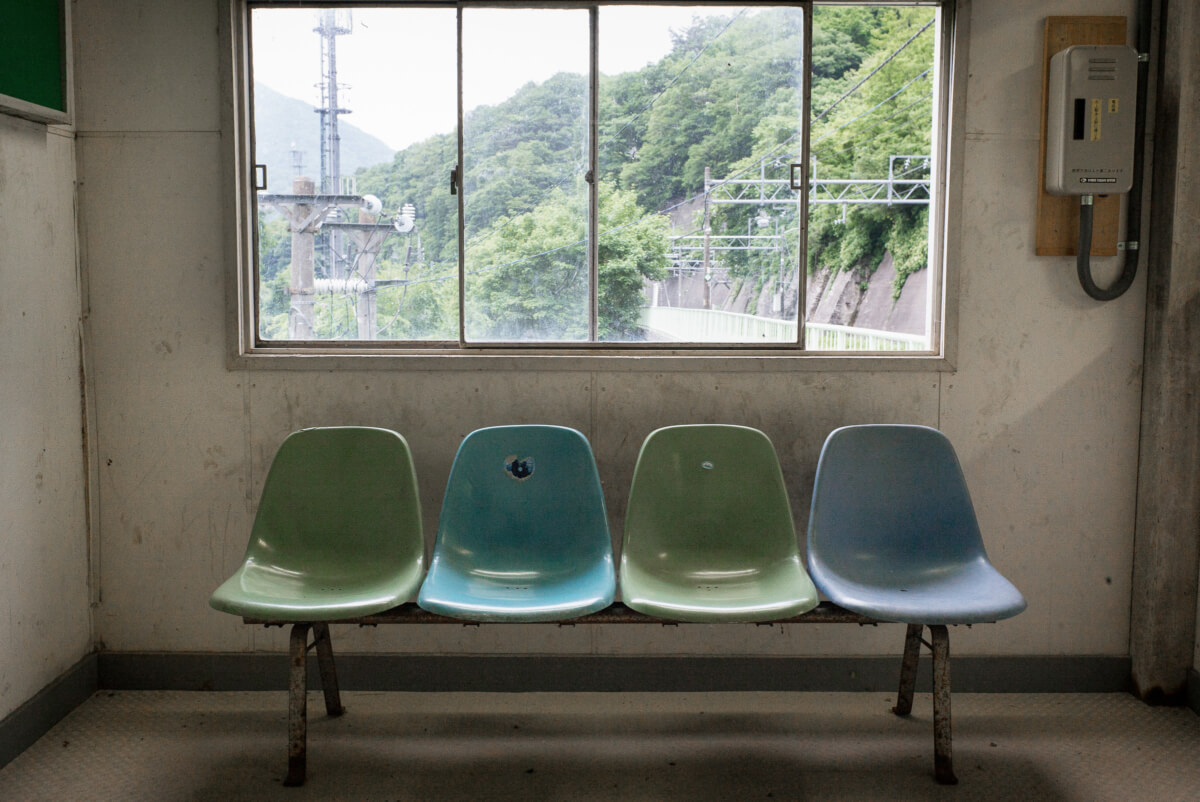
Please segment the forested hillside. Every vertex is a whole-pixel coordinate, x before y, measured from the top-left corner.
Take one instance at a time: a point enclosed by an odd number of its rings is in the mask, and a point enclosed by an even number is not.
[[[799,159],[801,92],[801,17],[794,9],[714,10],[673,35],[671,52],[641,70],[600,77],[599,327],[601,339],[635,339],[645,280],[665,277],[671,234],[695,233],[700,221],[674,229],[666,213],[703,194],[706,167],[713,178],[788,178],[788,164]],[[503,103],[468,110],[464,123],[464,176],[468,327],[486,339],[506,339],[519,330],[558,340],[586,337],[586,272],[579,269],[586,245],[586,78],[561,73],[539,84],[528,84]],[[934,26],[929,8],[819,6],[814,10],[811,163],[819,178],[887,177],[889,156],[929,154]],[[381,197],[387,215],[409,202],[416,206],[419,248],[412,237],[392,237],[380,258],[378,276],[406,281],[378,291],[380,338],[457,339],[457,198],[449,193],[449,175],[457,160],[456,134],[450,131],[397,152],[391,162],[358,170],[358,191]],[[871,273],[889,250],[897,264],[897,294],[905,276],[926,263],[927,219],[926,206],[814,206],[810,214],[808,266]],[[265,319],[286,327],[285,232],[266,230],[263,265]],[[777,256],[735,250],[720,257],[736,281],[760,282],[780,265]],[[760,206],[714,206],[712,232],[747,233]],[[795,254],[798,226],[794,204],[785,203],[768,210]],[[918,159],[901,165],[909,176],[927,174],[928,164]]]

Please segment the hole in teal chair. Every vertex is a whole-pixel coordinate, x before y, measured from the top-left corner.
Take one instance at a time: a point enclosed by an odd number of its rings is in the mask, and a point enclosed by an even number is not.
[[[610,606],[616,593],[612,547],[598,474],[590,445],[580,432],[565,427],[530,425],[492,427],[472,432],[459,447],[447,485],[430,571],[417,600],[421,607],[435,613],[472,621],[549,621],[575,618]]]

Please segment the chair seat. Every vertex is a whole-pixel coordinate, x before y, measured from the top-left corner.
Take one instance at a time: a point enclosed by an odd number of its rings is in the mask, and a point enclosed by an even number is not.
[[[984,556],[970,562],[920,570],[894,567],[896,562],[876,563],[870,572],[862,571],[856,579],[833,571],[817,557],[809,560],[810,575],[830,601],[849,610],[883,621],[929,625],[944,625],[992,622],[1012,617],[1026,608],[1025,599],[1015,586],[995,569]]]
[[[440,615],[474,621],[542,622],[572,619],[604,609],[612,603],[615,578],[611,561],[594,565],[585,573],[548,575],[531,571],[521,575],[490,575],[486,572],[452,567],[444,561],[435,561],[420,592],[418,603],[423,609]]]
[[[631,609],[666,620],[696,622],[764,622],[797,616],[817,606],[818,595],[803,566],[781,469],[770,439],[759,430],[737,425],[698,424],[667,427],[653,431],[644,441],[636,464],[626,512],[620,579],[622,600]]]
[[[247,561],[239,570],[216,590],[210,600],[211,606],[221,611],[249,618],[299,622],[326,621],[363,616],[381,612],[404,603],[415,595],[423,578],[422,566],[418,561],[394,573],[374,576],[351,577],[344,573],[335,575],[285,571],[273,566]]]
[[[761,622],[793,617],[815,608],[819,601],[816,590],[798,558],[760,568],[751,573],[743,572],[723,576],[712,573],[654,573],[628,563],[622,563],[621,582],[624,603],[630,608],[651,616],[677,621],[701,623],[742,622]]]
[[[808,570],[820,591],[835,604],[880,620],[925,625],[965,624],[997,621],[1020,613],[1027,606],[1021,593],[989,562],[964,476],[951,442],[941,432],[925,426],[880,424],[841,427],[830,434],[823,447],[815,477],[807,544]]]
[[[552,425],[516,425],[482,428],[469,434],[460,446],[448,479],[430,571],[417,599],[419,606],[432,613],[473,621],[554,621],[580,617],[611,605],[616,587],[610,534],[595,459],[587,440],[578,430]]]
[[[406,442],[397,432],[369,427],[319,427],[292,432],[280,446],[268,472],[243,561],[209,599],[214,609],[243,617],[300,623],[337,620],[382,612],[412,599],[424,573],[424,548],[418,489],[414,465]]]

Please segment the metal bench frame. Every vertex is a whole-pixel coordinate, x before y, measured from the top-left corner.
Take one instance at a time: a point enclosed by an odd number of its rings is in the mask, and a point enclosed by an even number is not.
[[[287,622],[250,618],[243,618],[245,623],[269,626],[291,626],[288,720],[288,770],[284,786],[300,786],[305,782],[307,744],[307,652],[316,648],[321,684],[328,716],[339,716],[345,711],[341,703],[329,628],[331,624],[379,625],[384,624],[447,624],[472,625],[476,623],[429,613],[412,602],[373,615],[319,622]],[[897,701],[892,710],[896,715],[907,716],[911,713],[921,644],[932,652],[934,756],[934,775],[939,784],[957,784],[952,764],[951,702],[949,640],[946,625],[907,624]],[[767,624],[846,624],[871,625],[885,623],[845,609],[829,602],[822,602],[818,607],[800,616],[760,623]],[[547,622],[565,625],[612,624],[676,624],[636,612],[619,602],[601,611],[564,622]],[[928,625],[930,641],[923,640],[922,634]]]

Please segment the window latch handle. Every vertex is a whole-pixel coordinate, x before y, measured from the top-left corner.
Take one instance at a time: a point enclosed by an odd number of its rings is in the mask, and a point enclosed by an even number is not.
[[[789,165],[790,170],[789,179],[789,189],[796,191],[802,191],[804,188],[804,183],[805,177],[802,169],[804,165],[800,163],[793,163]],[[800,174],[799,181],[797,178],[798,171]]]
[[[267,189],[267,165],[263,164],[254,164],[255,176],[255,191],[263,191]]]
[[[450,171],[450,195],[457,195],[458,183],[458,168],[457,166]]]

